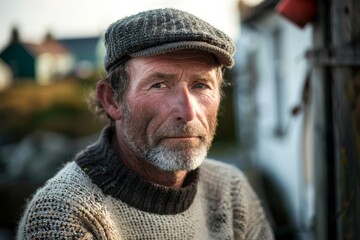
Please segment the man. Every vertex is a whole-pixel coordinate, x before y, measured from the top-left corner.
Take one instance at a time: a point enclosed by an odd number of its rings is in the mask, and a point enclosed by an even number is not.
[[[98,82],[96,93],[97,111],[109,118],[110,124],[103,131],[98,141],[77,155],[74,161],[69,163],[36,194],[28,205],[18,229],[18,239],[272,239],[272,233],[256,196],[240,171],[221,163],[205,158],[212,141],[217,125],[217,114],[221,97],[222,67],[232,67],[233,61],[234,45],[228,36],[202,20],[188,13],[173,9],[159,9],[144,12],[122,19],[110,25],[105,34],[106,55],[105,66],[109,76]]]

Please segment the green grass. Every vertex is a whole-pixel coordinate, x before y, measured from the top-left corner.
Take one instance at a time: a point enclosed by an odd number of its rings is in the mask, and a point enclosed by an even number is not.
[[[21,82],[6,90],[0,93],[0,116],[1,120],[0,129],[0,134],[10,134],[16,138],[20,138],[38,129],[63,133],[69,136],[78,137],[89,135],[101,129],[102,125],[88,109],[85,99],[88,94],[89,89],[94,85],[93,82],[75,79],[66,79],[47,86],[40,86],[33,82]]]

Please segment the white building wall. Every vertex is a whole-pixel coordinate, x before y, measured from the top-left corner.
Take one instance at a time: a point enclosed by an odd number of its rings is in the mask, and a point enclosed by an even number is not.
[[[58,54],[43,53],[37,57],[36,62],[36,79],[39,84],[43,85],[47,85],[58,78],[66,76],[71,70],[74,64],[74,59],[68,54]]]
[[[0,91],[1,91],[5,89],[10,86],[13,80],[12,77],[12,72],[10,68],[10,67],[6,66],[8,65],[0,59]]]
[[[277,15],[271,15],[254,24],[256,28],[242,31],[243,36],[248,34],[250,30],[257,45],[255,48],[257,53],[257,79],[256,102],[258,115],[257,116],[257,125],[256,136],[257,140],[256,149],[257,156],[256,164],[273,179],[280,190],[285,199],[286,206],[292,217],[294,224],[299,225],[302,221],[302,186],[304,179],[302,169],[302,144],[303,128],[302,115],[294,117],[290,114],[293,107],[301,103],[301,96],[307,70],[306,60],[304,55],[305,51],[311,48],[312,36],[310,28],[301,29]],[[275,79],[278,75],[282,81],[282,102],[281,117],[283,121],[284,134],[278,137],[275,133],[275,127],[277,123],[277,108],[276,95],[279,94],[276,90],[275,85]],[[277,75],[276,71],[274,32],[276,30],[280,31],[280,52],[280,61]],[[238,54],[242,54],[240,50]]]

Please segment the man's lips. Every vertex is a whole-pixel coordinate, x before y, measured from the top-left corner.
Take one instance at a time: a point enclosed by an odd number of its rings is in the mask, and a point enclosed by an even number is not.
[[[198,139],[201,137],[199,136],[171,136],[167,137],[163,137],[163,139],[172,139],[185,140]]]
[[[166,142],[166,140],[173,141],[191,141],[200,140],[201,138],[201,136],[165,136],[167,137],[163,137],[162,136],[161,141],[165,140]]]
[[[163,137],[166,138],[199,138],[199,136],[172,136],[170,137]]]

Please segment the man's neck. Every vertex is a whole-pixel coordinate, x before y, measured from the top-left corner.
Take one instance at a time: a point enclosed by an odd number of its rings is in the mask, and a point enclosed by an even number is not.
[[[120,160],[131,170],[140,177],[148,181],[171,188],[178,189],[182,187],[184,182],[187,175],[187,171],[183,170],[176,171],[172,172],[165,172],[158,169],[146,161],[137,157],[130,149],[126,147],[126,144],[118,140],[115,134],[112,140],[112,147],[114,151],[117,155]]]

